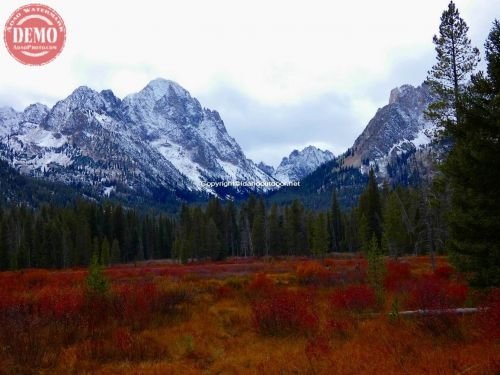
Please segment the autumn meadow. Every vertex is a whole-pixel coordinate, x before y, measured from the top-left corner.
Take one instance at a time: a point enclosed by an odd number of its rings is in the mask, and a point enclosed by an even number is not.
[[[476,292],[468,288],[461,275],[441,257],[433,273],[429,257],[413,257],[384,261],[382,274],[370,269],[364,257],[344,257],[320,259],[234,259],[221,262],[201,262],[182,265],[158,261],[133,265],[55,271],[33,269],[0,273],[0,374],[432,374],[494,374],[500,371],[499,331],[500,311],[500,289]],[[371,279],[378,274],[384,278],[379,289]]]

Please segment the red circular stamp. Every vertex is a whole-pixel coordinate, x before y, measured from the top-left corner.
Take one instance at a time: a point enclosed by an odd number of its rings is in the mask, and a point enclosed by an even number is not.
[[[62,18],[56,11],[46,5],[38,4],[30,4],[21,7],[14,11],[7,21],[5,26],[4,35],[4,40],[9,53],[18,61],[27,65],[43,65],[48,63],[58,56],[64,47],[66,35],[66,29]]]

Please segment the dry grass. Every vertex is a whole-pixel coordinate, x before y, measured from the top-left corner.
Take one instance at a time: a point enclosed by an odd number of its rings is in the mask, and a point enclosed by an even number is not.
[[[53,272],[37,270],[0,274],[0,374],[299,374],[494,374],[500,372],[499,335],[491,331],[498,330],[498,305],[482,314],[434,319],[398,318],[394,313],[394,299],[399,300],[401,310],[411,298],[412,288],[424,279],[439,280],[439,285],[455,285],[461,283],[460,275],[446,270],[431,276],[428,258],[407,258],[411,273],[401,267],[393,266],[385,305],[378,308],[347,310],[344,305],[331,302],[339,292],[359,291],[364,282],[360,272],[365,265],[362,259],[331,259],[313,264],[301,259],[265,261],[261,260],[243,260],[182,266],[159,262],[132,267],[115,267],[107,271],[113,290],[103,301],[89,301],[82,291],[85,274],[82,270]],[[491,303],[485,294],[474,292],[463,303],[470,306]],[[439,266],[447,266],[446,258],[438,258]],[[265,329],[258,325],[259,318],[265,319]],[[356,299],[365,298],[359,292]]]

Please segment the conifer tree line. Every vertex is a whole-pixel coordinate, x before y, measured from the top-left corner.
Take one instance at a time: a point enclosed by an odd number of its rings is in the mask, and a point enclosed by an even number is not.
[[[368,185],[360,200],[359,206],[347,211],[340,207],[335,189],[328,211],[310,211],[297,199],[287,206],[267,205],[263,198],[252,196],[238,205],[233,202],[224,202],[214,198],[205,205],[183,205],[177,216],[143,213],[117,205],[107,204],[101,205],[85,201],[80,201],[68,207],[61,207],[45,205],[37,209],[20,206],[0,209],[0,269],[5,270],[31,267],[56,268],[87,266],[95,255],[105,265],[143,260],[172,258],[181,262],[197,260],[220,260],[229,257],[262,256],[306,256],[319,257],[332,252],[354,252],[369,248],[373,236],[380,249],[395,257],[403,254],[420,252],[424,226],[420,212],[419,191],[407,188],[392,189],[387,185],[379,189],[372,171]]]
[[[0,209],[0,270],[37,267],[44,268],[62,268],[88,265],[93,256],[97,256],[100,263],[104,265],[156,258],[170,258],[176,221],[165,215],[141,214],[134,210],[126,210],[122,206],[109,204],[101,205],[85,201],[79,201],[73,205],[63,208],[51,205],[44,205],[36,209],[20,206]]]
[[[280,206],[274,203],[268,206],[263,198],[252,196],[238,207],[232,202],[224,204],[216,199],[211,200],[205,209],[198,206],[183,205],[177,225],[176,238],[172,247],[172,256],[182,261],[193,259],[208,259],[219,260],[229,256],[301,256],[320,257],[333,252],[355,252],[369,250],[373,236],[378,248],[382,253],[396,258],[405,254],[444,253],[446,237],[445,207],[439,206],[429,207],[424,190],[419,188],[399,187],[393,189],[387,183],[379,187],[373,171],[371,170],[368,185],[359,200],[359,205],[349,210],[344,210],[340,207],[335,189],[332,193],[331,206],[328,210],[320,211],[309,210],[298,200],[294,200],[290,205]],[[430,215],[435,218],[429,231],[426,221]]]

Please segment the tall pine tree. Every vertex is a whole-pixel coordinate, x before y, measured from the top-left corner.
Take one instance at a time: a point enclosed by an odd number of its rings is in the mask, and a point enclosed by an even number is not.
[[[314,220],[313,227],[312,254],[316,256],[323,256],[327,253],[328,249],[329,239],[327,225],[326,215],[323,213],[319,213]]]
[[[252,241],[255,253],[257,256],[267,255],[266,227],[265,218],[265,207],[263,199],[259,199],[256,205],[253,218],[252,233]]]
[[[383,214],[384,222],[384,231],[383,235],[384,243],[387,247],[389,255],[390,255],[396,258],[400,255],[404,249],[405,241],[407,236],[406,233],[406,229],[403,222],[403,216],[400,199],[397,197],[397,192],[393,191],[388,194]]]
[[[471,47],[471,42],[467,35],[468,27],[464,20],[461,18],[458,10],[453,1],[449,2],[448,9],[443,12],[439,29],[439,36],[435,34],[433,41],[437,55],[437,62],[428,73],[426,82],[431,88],[434,93],[438,96],[438,100],[430,106],[427,113],[431,119],[436,120],[440,125],[444,125],[449,122],[454,123],[458,122],[459,118],[459,112],[457,111],[461,98],[471,74],[479,62],[479,49]]]
[[[334,188],[332,195],[332,204],[330,216],[331,218],[331,234],[332,250],[338,252],[341,248],[341,244],[344,239],[344,230],[342,220],[342,216],[339,203],[337,198],[337,194]]]
[[[496,20],[485,45],[487,65],[487,75],[480,73],[472,78],[472,86],[467,92],[462,105],[459,109],[463,120],[455,126],[448,129],[453,141],[453,147],[444,163],[443,170],[452,190],[451,213],[449,223],[450,229],[448,245],[456,264],[469,276],[472,283],[478,286],[498,286],[500,282],[500,200],[497,195],[500,184],[500,103],[500,22]]]
[[[369,173],[369,179],[367,187],[361,196],[359,202],[360,236],[364,247],[367,248],[370,244],[372,238],[374,235],[378,245],[381,248],[382,230],[382,220],[383,222],[382,211],[381,198],[374,171],[371,169]]]
[[[278,255],[283,254],[285,245],[284,240],[282,217],[279,214],[277,205],[273,204],[270,211],[268,223],[269,227],[269,253],[272,255]]]

